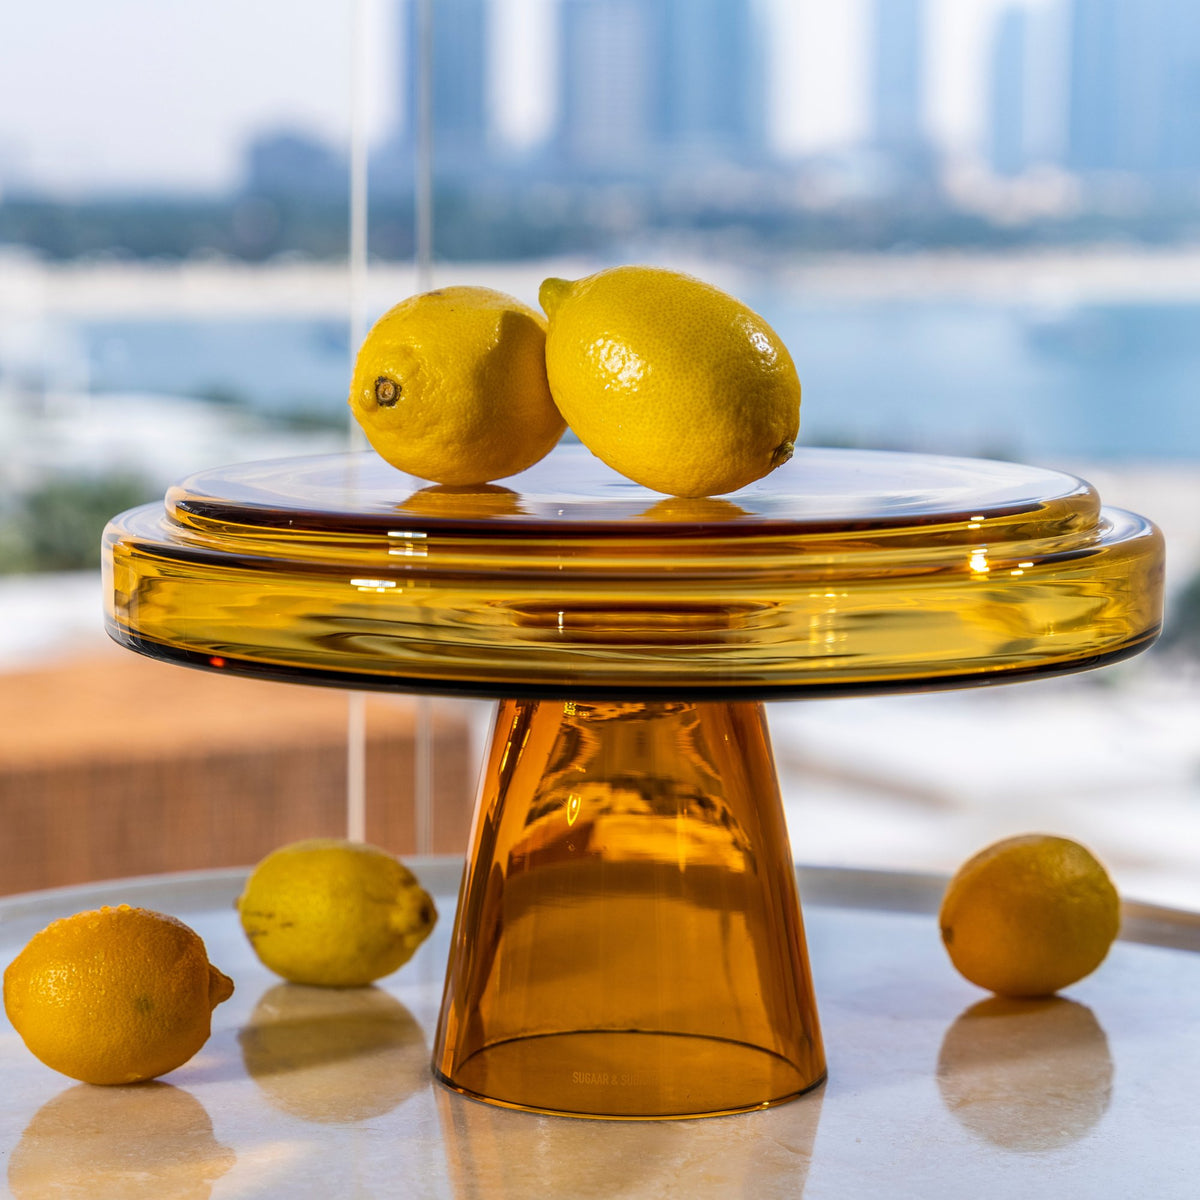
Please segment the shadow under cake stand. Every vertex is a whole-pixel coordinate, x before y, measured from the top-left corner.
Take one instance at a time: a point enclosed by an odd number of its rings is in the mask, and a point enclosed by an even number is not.
[[[505,486],[425,487],[368,453],[258,462],[199,473],[108,525],[103,556],[109,634],[144,655],[202,668],[304,683],[498,698],[500,702],[474,817],[434,1053],[434,1071],[450,1088],[492,1103],[544,1112],[615,1118],[684,1117],[744,1111],[793,1099],[825,1078],[825,1062],[791,855],[764,713],[763,700],[993,684],[1094,668],[1145,649],[1161,626],[1163,543],[1155,526],[1137,515],[1103,507],[1091,486],[1068,474],[1002,462],[879,452],[806,449],[784,468],[727,499],[667,499],[620,478],[577,446],[564,446]]]

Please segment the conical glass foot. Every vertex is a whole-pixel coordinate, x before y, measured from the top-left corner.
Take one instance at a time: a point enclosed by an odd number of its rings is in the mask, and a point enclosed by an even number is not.
[[[825,1067],[789,845],[762,706],[753,702],[607,703],[507,701],[499,706],[464,879],[434,1055],[435,1071],[449,1087],[491,1103],[546,1112],[613,1118],[685,1117],[744,1111],[788,1100],[823,1080]]]

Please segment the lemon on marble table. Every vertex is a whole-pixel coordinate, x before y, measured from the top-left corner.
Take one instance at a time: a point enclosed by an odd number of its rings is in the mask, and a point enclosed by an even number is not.
[[[394,306],[373,325],[357,354],[348,403],[374,449],[393,467],[446,486],[479,484],[518,473],[543,458],[557,442],[566,426],[550,395],[545,366],[545,322],[540,314],[509,295],[483,287],[455,285],[413,296]]]
[[[377,847],[344,839],[318,838],[293,843],[271,852],[254,868],[236,905],[243,928],[262,964],[293,983],[333,987],[361,987],[393,972],[409,960],[434,927],[438,915],[433,901],[411,872],[396,857]]]
[[[733,492],[761,478],[791,458],[798,431],[801,385],[789,350],[768,323],[734,297],[691,276],[659,268],[624,265],[573,282],[552,277],[543,282],[538,297],[548,317],[546,360],[551,394],[570,428],[595,456],[634,482],[669,495],[694,498]]]
[[[1071,839],[1044,834],[1029,834],[1001,840],[978,853],[960,867],[946,889],[938,915],[942,938],[953,965],[967,980],[1005,997],[1048,996],[1092,973],[1105,958],[1120,928],[1120,898],[1103,865],[1084,847]]]
[[[48,1066],[68,1076],[92,1084],[127,1084],[152,1079],[185,1064],[210,1038],[212,1010],[233,993],[233,982],[209,962],[203,941],[193,930],[173,917],[149,910],[122,905],[79,913],[56,921],[35,935],[4,972],[4,1001],[9,1018],[31,1052]]]

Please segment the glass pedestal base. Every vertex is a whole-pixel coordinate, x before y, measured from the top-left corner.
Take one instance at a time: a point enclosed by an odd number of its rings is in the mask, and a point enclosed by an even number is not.
[[[544,1112],[608,1118],[692,1117],[750,1110],[791,1099],[823,1080],[825,1065],[787,834],[762,706],[757,703],[506,701],[499,708],[474,824],[434,1054],[435,1072],[451,1088],[492,1103]]]

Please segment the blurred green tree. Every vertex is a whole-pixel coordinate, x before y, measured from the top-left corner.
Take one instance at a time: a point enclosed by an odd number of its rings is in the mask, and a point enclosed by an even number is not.
[[[101,535],[107,520],[118,512],[154,498],[157,489],[148,480],[131,474],[117,473],[100,476],[73,478],[57,476],[47,480],[19,499],[0,523],[0,574],[81,570],[99,567]]]
[[[1168,604],[1163,636],[1161,640],[1164,647],[1171,647],[1182,651],[1190,656],[1200,657],[1200,572],[1197,572],[1177,595],[1171,598]]]

